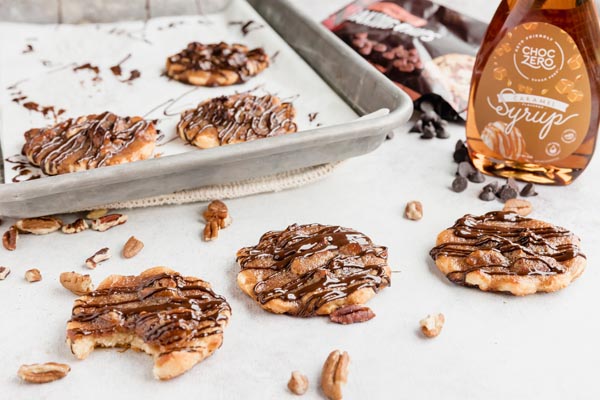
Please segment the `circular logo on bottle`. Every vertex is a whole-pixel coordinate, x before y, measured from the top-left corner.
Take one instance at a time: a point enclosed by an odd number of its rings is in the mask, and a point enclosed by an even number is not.
[[[557,76],[564,67],[565,59],[565,55],[562,48],[555,38],[544,32],[538,29],[538,23],[530,23],[522,25],[529,33],[521,39],[515,44],[514,59],[514,64],[517,71],[522,77],[533,82],[545,82]]]

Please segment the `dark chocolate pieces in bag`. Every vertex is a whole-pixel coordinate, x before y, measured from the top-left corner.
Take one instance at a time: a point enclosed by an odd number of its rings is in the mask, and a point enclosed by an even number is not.
[[[450,105],[452,111],[442,116],[448,119],[455,119],[456,112],[464,118],[467,106],[471,76],[475,56],[486,29],[486,24],[426,0],[394,0],[388,1],[366,0],[356,0],[326,20],[324,24],[338,36],[410,95],[413,100],[434,93],[440,96],[435,98]]]

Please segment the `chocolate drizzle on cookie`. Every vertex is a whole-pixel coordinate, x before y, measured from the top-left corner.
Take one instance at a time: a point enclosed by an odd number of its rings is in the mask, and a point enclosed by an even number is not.
[[[538,222],[511,212],[499,212],[489,212],[482,216],[467,215],[461,218],[450,228],[457,240],[439,244],[429,252],[434,261],[441,257],[454,257],[463,259],[464,268],[447,274],[448,280],[465,285],[466,274],[480,270],[490,275],[542,276],[562,274],[567,268],[564,263],[577,257],[585,257],[578,245],[578,240],[571,231],[544,223],[535,224],[530,222]]]
[[[354,230],[337,226],[328,226],[316,224],[306,225],[293,224],[283,231],[272,231],[263,235],[257,246],[240,249],[237,260],[243,270],[254,270],[261,273],[262,277],[253,289],[256,298],[262,305],[274,299],[295,303],[298,307],[288,313],[304,317],[315,315],[318,309],[326,303],[345,298],[361,289],[370,288],[376,292],[390,284],[390,275],[387,263],[387,247],[375,246],[367,236]]]
[[[245,82],[252,77],[256,75],[269,65],[269,58],[262,48],[258,48],[250,50],[245,46],[240,44],[228,44],[223,42],[212,44],[205,44],[197,42],[192,42],[183,50],[167,59],[167,75],[175,79],[204,86],[214,86],[227,85]],[[202,80],[204,83],[196,83],[193,76],[201,72],[213,75]],[[234,73],[236,78],[230,79],[228,74]]]
[[[136,280],[134,285],[96,290],[88,295],[81,297],[75,302],[70,323],[75,322],[77,327],[68,329],[67,336],[71,338],[82,336],[118,333],[134,333],[146,343],[161,346],[165,350],[180,347],[191,350],[186,344],[191,340],[222,333],[231,311],[229,305],[223,297],[214,293],[208,284],[197,278],[183,277],[176,273],[162,273]]]
[[[276,96],[268,95],[259,97],[248,94],[235,95],[218,97],[199,104],[197,108],[189,110],[183,112],[177,127],[181,138],[193,144],[204,135],[213,137],[216,135],[218,140],[216,144],[220,145],[240,142],[281,135],[296,132],[297,128],[295,121],[295,111],[291,103],[282,103]]]
[[[121,163],[149,157],[153,149],[156,136],[156,131],[152,123],[139,117],[121,117],[109,112],[105,112],[98,115],[90,115],[77,118],[72,118],[47,128],[38,128],[29,130],[25,134],[26,143],[23,147],[23,152],[34,165],[40,167],[45,174],[52,175],[99,167]]]

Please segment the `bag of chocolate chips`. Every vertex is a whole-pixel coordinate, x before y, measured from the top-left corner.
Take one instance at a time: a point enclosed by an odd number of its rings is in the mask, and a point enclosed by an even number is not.
[[[332,31],[412,97],[418,107],[420,102],[426,101],[435,105],[436,110],[444,119],[451,120],[465,119],[471,78],[475,57],[487,27],[484,23],[427,0],[356,0],[328,18],[323,24]]]

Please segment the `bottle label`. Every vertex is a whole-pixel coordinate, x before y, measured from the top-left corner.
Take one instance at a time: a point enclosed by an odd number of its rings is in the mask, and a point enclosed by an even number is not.
[[[591,90],[588,74],[581,54],[571,35],[554,25],[540,22],[522,24],[510,30],[494,50],[483,70],[474,99],[475,119],[483,143],[502,159],[522,162],[545,163],[566,158],[578,149],[588,132],[591,115]]]

